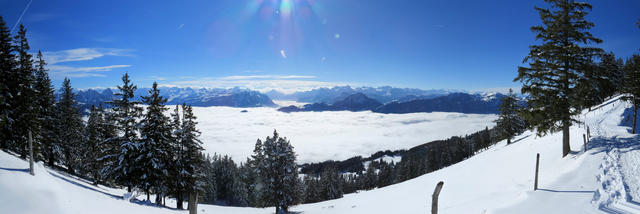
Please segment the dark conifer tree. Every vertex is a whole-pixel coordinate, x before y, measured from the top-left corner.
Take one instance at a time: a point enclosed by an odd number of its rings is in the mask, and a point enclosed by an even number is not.
[[[184,199],[184,194],[195,192],[202,192],[204,185],[202,181],[204,175],[202,169],[204,158],[201,152],[203,149],[201,145],[202,143],[199,139],[200,133],[197,128],[196,116],[193,113],[191,106],[184,104],[182,106],[182,118],[178,114],[177,106],[174,113],[172,126],[174,127],[174,135],[176,144],[174,149],[175,153],[175,169],[176,179],[173,192],[176,196],[178,203],[178,209],[182,209],[182,203]]]
[[[299,200],[298,194],[299,192],[297,187],[299,187],[298,170],[296,162],[296,156],[290,143],[286,138],[281,138],[275,130],[274,135],[266,138],[262,145],[263,157],[263,164],[261,164],[260,175],[264,184],[263,191],[263,198],[268,205],[273,205],[276,209],[276,213],[280,213],[280,211],[287,213],[289,207]]]
[[[13,41],[9,30],[1,15],[0,17],[0,140],[0,149],[7,149],[9,140],[12,135],[14,121],[11,117],[13,113],[10,103],[13,103],[13,98],[17,88],[17,71],[16,67],[17,65],[15,59]]]
[[[633,114],[632,133],[635,134],[636,132],[636,126],[637,110],[640,104],[640,55],[634,54],[631,58],[626,61],[624,68],[625,75],[624,78],[623,91],[626,95],[621,98],[624,100],[631,102],[633,106]]]
[[[169,118],[163,113],[168,110],[165,106],[167,99],[160,96],[160,92],[157,87],[157,83],[155,81],[152,87],[149,91],[149,95],[142,97],[143,103],[147,105],[147,110],[141,122],[141,141],[139,149],[139,155],[136,160],[140,167],[142,173],[139,178],[140,188],[146,192],[148,197],[150,191],[154,191],[159,196],[156,198],[161,198],[163,194],[167,192],[167,186],[164,179],[168,174],[168,166],[170,161],[169,151],[172,149],[170,144],[172,139],[171,134],[172,131]]]
[[[585,10],[593,8],[588,3],[566,0],[544,0],[551,4],[551,9],[535,7],[539,13],[543,23],[541,26],[534,26],[530,29],[537,34],[536,38],[542,41],[540,45],[530,45],[530,53],[523,61],[529,63],[529,67],[519,67],[515,81],[523,82],[522,93],[530,95],[527,103],[526,118],[530,125],[537,129],[538,135],[542,135],[552,132],[563,130],[563,157],[570,152],[569,135],[569,129],[573,122],[578,122],[572,117],[580,113],[582,100],[575,88],[578,81],[583,75],[585,70],[593,69],[592,58],[603,51],[598,48],[584,46],[595,43],[600,43],[601,40],[593,36],[588,30],[595,25],[584,18],[588,14]]]
[[[511,139],[517,134],[524,128],[524,124],[523,120],[519,117],[518,113],[520,109],[517,98],[511,89],[509,89],[509,93],[507,96],[503,97],[499,107],[500,112],[496,121],[498,130],[500,136],[507,139],[507,144],[511,144]]]
[[[330,200],[335,199],[342,198],[343,194],[343,181],[335,167],[329,167],[324,169],[320,180],[320,184],[322,188],[321,193],[323,200]]]
[[[84,123],[79,112],[75,98],[75,94],[71,86],[69,78],[65,78],[62,85],[60,99],[56,106],[57,124],[58,127],[56,140],[54,142],[58,144],[60,149],[64,165],[66,165],[68,173],[74,173],[74,169],[80,164],[81,153],[84,148],[83,144],[84,130]]]
[[[113,94],[118,98],[108,103],[112,105],[113,116],[119,135],[115,140],[118,147],[116,153],[108,156],[111,160],[110,164],[105,165],[107,171],[111,173],[117,182],[127,187],[128,192],[132,192],[132,187],[136,186],[136,179],[140,174],[140,169],[135,159],[138,157],[138,149],[140,146],[140,140],[138,136],[138,121],[143,109],[139,106],[140,102],[134,100],[134,93],[137,87],[131,83],[127,72],[122,76],[123,86],[118,86],[119,92]]]
[[[56,99],[54,94],[55,90],[48,75],[47,69],[45,68],[46,63],[41,52],[38,50],[37,62],[34,86],[33,87],[35,91],[35,105],[38,109],[37,119],[39,127],[39,132],[36,138],[36,145],[34,145],[34,153],[40,155],[36,155],[36,160],[47,160],[52,167],[54,162],[54,145],[53,140],[55,137],[55,129],[54,125],[55,117],[55,103]]]
[[[96,185],[100,182],[101,176],[100,171],[103,167],[102,162],[100,159],[103,155],[103,145],[102,145],[105,141],[105,131],[101,129],[103,129],[104,120],[103,109],[101,108],[97,108],[92,104],[89,116],[85,135],[87,140],[86,144],[86,148],[83,161],[84,167],[88,172],[89,176],[94,179],[94,185]]]
[[[32,87],[35,77],[32,56],[29,52],[30,48],[26,36],[26,29],[21,24],[18,33],[14,38],[15,45],[15,49],[17,53],[17,75],[15,80],[17,84],[13,90],[16,90],[12,93],[13,97],[10,101],[11,108],[13,109],[11,118],[13,119],[13,124],[11,132],[11,137],[8,138],[9,142],[16,150],[20,155],[21,158],[26,158],[28,151],[28,133],[30,130],[34,133],[38,133],[37,127],[38,128],[36,119],[37,115],[37,110],[34,106],[35,94]]]

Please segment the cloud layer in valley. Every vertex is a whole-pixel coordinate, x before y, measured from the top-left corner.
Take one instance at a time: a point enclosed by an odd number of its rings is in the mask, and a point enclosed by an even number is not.
[[[274,129],[289,139],[295,148],[300,163],[330,160],[342,160],[358,155],[367,156],[378,151],[387,150],[407,149],[420,144],[436,140],[467,134],[493,126],[494,115],[450,113],[441,113],[383,114],[368,112],[308,112],[286,113],[279,112],[272,108],[249,108],[247,113],[241,113],[241,108],[221,107],[194,107],[194,112],[198,117],[199,127],[206,152],[229,155],[236,161],[245,161],[251,154],[257,139],[272,135]]]

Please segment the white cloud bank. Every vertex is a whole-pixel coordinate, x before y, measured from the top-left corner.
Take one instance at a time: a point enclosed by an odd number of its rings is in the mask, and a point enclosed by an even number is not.
[[[206,152],[230,155],[236,161],[244,161],[251,155],[257,138],[264,140],[265,136],[272,135],[274,129],[290,140],[298,157],[298,163],[325,161],[330,159],[342,160],[358,155],[367,156],[381,150],[388,150],[407,149],[430,141],[468,134],[494,125],[492,121],[496,119],[496,115],[478,114],[440,113],[384,114],[368,112],[312,112],[282,113],[273,108],[248,108],[248,113],[241,113],[242,108],[220,107],[194,107],[194,112],[198,119],[198,127],[202,133],[201,138]]]

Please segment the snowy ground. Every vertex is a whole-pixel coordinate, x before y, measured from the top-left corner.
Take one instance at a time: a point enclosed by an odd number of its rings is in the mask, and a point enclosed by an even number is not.
[[[287,113],[279,112],[274,108],[247,108],[247,112],[241,112],[244,108],[218,107],[194,107],[194,112],[198,119],[198,127],[202,133],[201,137],[206,152],[230,155],[235,161],[243,161],[251,155],[257,139],[272,135],[274,128],[282,135],[291,140],[297,154],[299,163],[316,162],[328,160],[343,160],[357,155],[368,156],[379,151],[405,149],[428,142],[471,133],[493,126],[497,115],[485,114],[468,114],[436,112],[432,113],[388,114],[374,113],[370,111],[358,112],[341,111],[321,112],[303,112]]]
[[[557,133],[543,137],[537,137],[530,132],[525,132],[511,145],[502,142],[469,159],[441,170],[401,183],[382,188],[346,195],[340,199],[296,206],[291,209],[307,214],[324,213],[422,213],[429,213],[431,196],[437,181],[445,182],[440,197],[440,213],[640,213],[639,192],[640,141],[638,136],[629,134],[625,119],[629,114],[624,112],[627,105],[617,100],[582,116],[591,129],[592,137],[587,150],[583,151],[582,135],[585,131],[584,126],[574,126],[571,130],[571,145],[573,151],[567,157],[561,158],[561,134]],[[124,191],[103,187],[94,187],[84,182],[41,167],[37,169],[35,177],[29,175],[26,169],[28,163],[0,151],[0,213],[183,213],[187,212],[154,207],[140,203],[132,203],[119,199]],[[273,213],[273,208],[257,209],[199,205],[199,213]],[[533,180],[536,153],[541,153],[539,191],[533,191]],[[172,200],[167,204],[176,204]]]

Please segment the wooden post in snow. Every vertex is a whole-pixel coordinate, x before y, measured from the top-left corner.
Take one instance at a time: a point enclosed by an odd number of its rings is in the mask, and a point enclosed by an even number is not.
[[[584,149],[586,153],[587,147],[587,145],[586,147],[587,143],[587,138],[585,134],[583,134]]]
[[[590,131],[590,129],[588,125],[587,127],[587,141],[591,138]]]
[[[432,196],[432,204],[431,213],[433,214],[437,214],[438,204],[438,198],[444,183],[443,181],[440,181],[437,185]]]
[[[189,194],[189,199],[188,204],[189,214],[197,214],[197,211],[198,195],[197,191],[191,191]]]
[[[34,168],[34,157],[33,150],[32,133],[30,129],[28,133],[29,147],[29,157],[30,155],[29,162],[29,171],[31,175],[35,175]]]
[[[536,162],[535,176],[534,185],[534,191],[538,189],[538,180],[539,164],[540,155],[541,154],[537,153]]]

